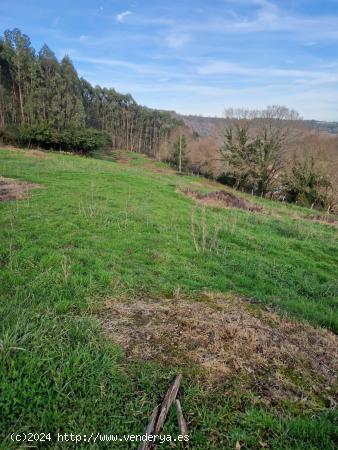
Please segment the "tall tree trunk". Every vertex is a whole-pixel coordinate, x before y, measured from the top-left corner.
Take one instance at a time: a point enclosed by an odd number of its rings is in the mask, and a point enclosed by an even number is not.
[[[21,85],[20,81],[18,85],[19,97],[20,108],[21,118],[21,124],[24,124],[25,122],[24,110],[23,103],[23,98]]]

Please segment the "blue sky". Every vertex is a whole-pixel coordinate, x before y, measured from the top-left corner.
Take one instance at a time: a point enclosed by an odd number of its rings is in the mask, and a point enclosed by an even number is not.
[[[101,0],[0,0],[0,30],[17,27],[30,36],[33,46],[38,49],[46,42],[60,59],[65,53],[70,56],[80,74],[92,83],[112,87],[124,93],[130,92],[139,103],[154,107],[186,113],[221,116],[226,106],[260,108],[270,104],[281,104],[297,110],[307,119],[338,120],[338,0],[170,0]]]

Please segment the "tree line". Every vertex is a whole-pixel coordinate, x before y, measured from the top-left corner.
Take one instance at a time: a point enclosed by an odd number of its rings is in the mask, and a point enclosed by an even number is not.
[[[330,212],[337,209],[337,197],[332,180],[329,175],[318,163],[318,159],[308,152],[308,142],[306,138],[314,139],[314,135],[307,129],[298,113],[283,106],[275,105],[262,110],[230,109],[225,110],[223,138],[221,145],[207,138],[203,138],[188,128],[179,128],[172,134],[177,136],[176,140],[170,145],[164,158],[180,170],[204,175],[215,179],[238,190],[244,191],[255,195],[276,200],[281,200],[313,208],[324,209]],[[295,156],[294,151],[300,144],[306,147],[303,157]]]
[[[259,111],[247,110],[226,110],[226,129],[224,143],[220,150],[222,156],[226,164],[224,172],[224,181],[236,188],[264,197],[291,202],[313,208],[332,210],[335,204],[335,196],[331,179],[316,167],[314,159],[308,157],[301,161],[294,158],[288,163],[286,153],[302,133],[301,118],[297,112],[282,106],[275,105]]]
[[[122,149],[146,153],[155,156],[158,152],[162,141],[168,138],[171,130],[176,126],[176,122],[169,113],[151,109],[138,105],[131,95],[124,95],[111,88],[92,86],[88,81],[79,77],[68,55],[59,61],[46,44],[38,52],[34,51],[29,38],[18,29],[6,30],[0,40],[0,136],[4,142],[26,145],[39,145],[43,147],[87,152],[106,144],[115,149]]]

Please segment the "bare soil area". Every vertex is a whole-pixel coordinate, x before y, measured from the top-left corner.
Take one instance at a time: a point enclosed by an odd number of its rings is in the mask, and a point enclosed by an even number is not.
[[[18,180],[14,179],[6,178],[0,176],[0,201],[19,200],[23,199],[27,197],[27,193],[32,189],[40,188],[43,186],[36,184],[32,183]]]
[[[206,194],[199,191],[187,190],[183,192],[189,197],[194,199],[200,203],[213,207],[233,208],[237,208],[254,212],[258,212],[262,211],[262,207],[258,205],[252,204],[245,200],[229,192],[223,191],[209,192],[211,193]]]
[[[309,216],[309,219],[315,222],[325,224],[336,226],[338,226],[338,220],[336,215],[332,215],[324,214],[322,215],[318,214],[320,215],[315,215]]]
[[[172,299],[131,299],[127,301],[115,300],[107,301],[104,309],[100,311],[98,318],[108,337],[122,346],[130,359],[157,360],[164,364],[183,366],[195,365],[200,369],[201,377],[209,383],[222,379],[237,379],[253,392],[265,403],[287,400],[310,403],[315,405],[319,402],[331,406],[337,405],[338,337],[327,330],[314,328],[309,325],[281,317],[269,309],[254,309],[247,300],[215,293],[206,293],[199,301],[180,298]]]

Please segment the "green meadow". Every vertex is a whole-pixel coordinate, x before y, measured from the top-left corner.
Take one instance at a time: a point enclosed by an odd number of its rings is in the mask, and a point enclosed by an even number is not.
[[[0,153],[0,175],[42,185],[28,193],[26,199],[0,202],[0,411],[1,449],[25,448],[10,441],[11,432],[49,432],[54,439],[35,448],[73,448],[70,444],[56,443],[57,433],[142,433],[152,410],[160,400],[175,374],[183,369],[182,404],[187,415],[192,449],[234,449],[239,441],[244,449],[336,449],[337,429],[336,414],[333,408],[324,404],[303,408],[290,401],[268,407],[257,403],[254,393],[234,381],[224,380],[212,385],[199,381],[196,367],[180,367],[128,358],[121,347],[106,337],[96,317],[106,300],[120,298],[133,300],[139,296],[153,298],[172,298],[178,290],[186,298],[200,300],[202,292],[219,292],[241,296],[257,308],[269,306],[281,315],[338,333],[338,228],[309,220],[314,211],[246,196],[250,202],[263,206],[261,214],[232,208],[203,207],[184,195],[185,188],[207,192],[226,188],[206,179],[179,175],[164,165],[137,154],[125,154],[123,162],[111,156],[92,158],[56,153],[32,154],[28,152],[3,149]],[[102,442],[88,445],[82,444],[76,448],[138,448],[136,442],[115,446]],[[170,413],[164,432],[177,434],[175,412]],[[167,443],[160,448],[172,448]]]

